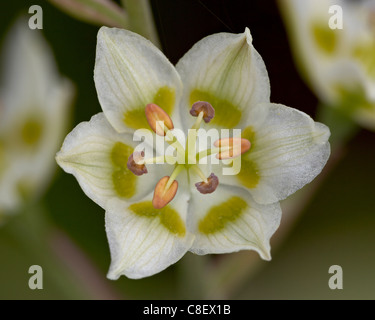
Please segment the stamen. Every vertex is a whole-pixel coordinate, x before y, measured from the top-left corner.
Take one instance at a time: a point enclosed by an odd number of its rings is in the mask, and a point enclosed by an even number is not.
[[[226,159],[232,159],[237,157],[246,152],[250,149],[251,145],[250,141],[246,139],[240,138],[224,138],[226,139],[221,139],[216,141],[213,146],[220,148],[220,150],[216,156],[216,158],[221,160]]]
[[[204,183],[208,183],[208,180],[205,175],[197,165],[193,165],[191,168],[193,169],[198,176],[202,179]]]
[[[214,118],[215,114],[215,110],[210,103],[203,101],[199,101],[195,103],[194,103],[191,110],[190,109],[190,114],[195,117],[201,117],[206,122],[204,123],[208,123]],[[201,112],[203,112],[203,115],[201,115]]]
[[[184,165],[178,165],[174,170],[172,173],[166,186],[167,189],[169,189],[172,184],[176,179],[180,173],[181,173],[184,168]]]
[[[195,123],[192,127],[191,129],[195,129],[196,130],[200,128],[201,124],[202,121],[204,116],[204,112],[202,110],[197,117],[197,119]]]
[[[161,108],[155,104],[148,104],[146,107],[145,112],[148,123],[153,131],[160,136],[165,136],[168,131],[174,129],[173,121],[172,120],[166,112]],[[162,127],[160,124],[160,122],[164,124]]]
[[[178,187],[178,183],[175,179],[171,185],[167,188],[170,177],[166,176],[165,176],[158,182],[155,188],[153,200],[152,201],[154,208],[158,209],[162,209],[164,207],[171,201],[172,201],[175,196],[177,192]]]
[[[214,192],[217,188],[219,184],[219,180],[217,176],[212,173],[211,174],[207,180],[207,182],[203,182],[197,183],[195,185],[198,191],[203,194],[209,194]]]
[[[178,165],[173,172],[170,177],[166,176],[161,179],[158,183],[155,188],[154,195],[152,203],[153,203],[154,208],[159,209],[165,207],[168,203],[172,201],[175,196],[177,192],[178,187],[178,183],[176,180],[177,177],[185,167],[182,165]]]
[[[131,172],[137,176],[140,176],[148,173],[147,169],[144,163],[144,158],[145,154],[142,150],[142,152],[135,152],[128,157],[127,167]]]

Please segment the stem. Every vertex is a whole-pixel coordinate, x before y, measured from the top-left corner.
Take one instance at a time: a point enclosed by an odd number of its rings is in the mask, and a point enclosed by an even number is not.
[[[59,293],[71,299],[81,299],[91,295],[77,284],[76,280],[65,268],[61,266],[61,262],[56,258],[49,245],[49,240],[50,228],[43,209],[39,207],[25,207],[21,213],[9,221],[2,231],[7,232],[10,238],[24,254],[26,261],[31,260],[36,264],[42,267],[44,274],[44,282],[50,287],[58,287]]]
[[[123,5],[125,8],[129,18],[130,29],[135,32],[143,36],[153,42],[156,46],[160,48],[160,42],[157,33],[155,25],[149,0],[122,0]]]
[[[205,278],[209,271],[208,269],[209,263],[209,256],[199,256],[188,252],[183,258],[183,259],[178,265],[178,272],[179,278],[178,289],[179,293],[178,299],[190,299],[199,300],[204,299],[204,294],[207,290],[205,286],[207,282]]]
[[[57,230],[49,220],[45,211],[41,205],[25,207],[17,216],[11,218],[8,222],[2,229],[2,236],[7,236],[8,241],[23,253],[25,266],[29,268],[28,261],[41,266],[44,273],[44,283],[49,289],[56,288],[59,294],[68,299],[110,299],[121,298],[102,279],[100,272],[96,270],[92,264],[62,231]]]

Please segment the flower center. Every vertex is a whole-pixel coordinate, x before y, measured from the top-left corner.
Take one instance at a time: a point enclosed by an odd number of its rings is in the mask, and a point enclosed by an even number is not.
[[[160,209],[166,206],[175,197],[178,187],[177,177],[185,169],[199,177],[202,181],[195,184],[198,191],[203,194],[209,194],[214,192],[219,184],[219,179],[215,174],[211,173],[209,177],[204,174],[196,162],[213,155],[216,155],[216,159],[220,160],[233,159],[239,157],[250,149],[251,144],[249,140],[238,137],[219,139],[214,143],[214,148],[196,152],[196,144],[199,130],[203,121],[208,124],[215,116],[215,111],[210,103],[202,101],[195,102],[190,111],[191,115],[197,118],[194,124],[189,131],[185,148],[182,146],[173,133],[174,125],[172,120],[165,111],[155,104],[148,104],[145,109],[146,118],[150,127],[157,135],[166,137],[165,141],[175,148],[177,155],[177,162],[171,175],[161,178],[155,188],[152,204],[156,209]],[[129,158],[127,164],[128,169],[138,176],[148,173],[146,165],[163,162],[168,163],[174,163],[175,158],[171,156],[165,156],[145,159],[145,152],[134,152]]]

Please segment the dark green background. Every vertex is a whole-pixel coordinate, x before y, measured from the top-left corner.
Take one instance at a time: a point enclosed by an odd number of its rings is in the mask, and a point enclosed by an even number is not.
[[[242,285],[230,298],[253,299],[375,299],[375,134],[363,130],[346,146],[342,159],[334,169],[330,171],[323,184],[297,222],[286,240],[273,254],[272,262],[262,262],[260,271]],[[178,298],[199,298],[199,293],[189,295],[178,281],[179,272],[189,255],[166,271],[147,279],[134,281],[123,277],[115,283],[104,278],[111,261],[104,228],[104,211],[86,197],[73,177],[57,169],[58,174],[44,199],[21,215],[11,220],[5,228],[0,229],[0,299],[38,299],[147,298],[173,299]],[[300,79],[292,61],[285,32],[274,1],[216,0],[207,1],[183,0],[154,0],[152,4],[165,54],[174,64],[197,41],[210,34],[223,31],[239,33],[249,26],[254,39],[254,45],[265,61],[271,81],[272,101],[294,107],[315,117],[317,100]],[[100,111],[93,80],[97,27],[74,20],[45,1],[27,1],[15,0],[0,3],[0,36],[3,37],[13,21],[22,12],[26,13],[30,5],[41,5],[44,10],[44,34],[53,49],[61,72],[76,84],[77,94],[71,128]],[[68,235],[71,240],[94,266],[92,281],[85,265],[66,280],[66,263],[60,262],[45,268],[44,291],[31,291],[27,285],[29,276],[27,272],[30,265],[42,264],[46,237],[33,227],[39,224],[31,213],[42,206],[45,214],[55,227]],[[341,265],[344,271],[344,291],[331,291],[328,286],[329,275],[328,270],[331,265]],[[30,248],[17,239],[24,234],[41,239],[41,245],[37,248]],[[77,264],[78,256],[68,254],[64,257],[75,261],[69,261]],[[85,280],[85,285],[81,285],[82,276]]]

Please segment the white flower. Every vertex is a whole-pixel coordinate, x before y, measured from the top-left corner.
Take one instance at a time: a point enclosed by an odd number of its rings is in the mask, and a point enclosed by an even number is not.
[[[281,0],[281,4],[285,14],[285,21],[288,28],[292,46],[301,71],[315,93],[325,104],[335,107],[340,107],[342,111],[346,112],[362,125],[375,130],[375,0],[358,1],[338,0]],[[336,23],[335,16],[336,12],[328,10],[334,5],[342,8],[343,29],[331,29],[329,22]]]
[[[328,128],[299,111],[269,102],[270,90],[267,72],[262,59],[252,45],[252,38],[248,29],[242,34],[216,34],[199,41],[180,61],[175,68],[159,50],[141,36],[128,31],[103,27],[99,30],[95,71],[95,82],[103,113],[94,116],[89,122],[81,123],[69,134],[57,156],[58,163],[65,171],[74,175],[87,195],[106,210],[106,227],[112,259],[108,277],[113,280],[125,275],[130,278],[142,278],[159,272],[177,261],[189,250],[197,254],[226,253],[247,249],[255,250],[266,260],[270,259],[270,238],[279,226],[281,215],[279,201],[311,181],[320,173],[330,154]],[[215,142],[209,153],[221,159],[235,158],[242,161],[239,175],[223,175],[221,160],[219,165],[192,165],[190,160],[196,158],[196,149],[183,147],[196,144],[195,135],[189,136],[188,141],[179,138],[172,140],[178,129],[216,128],[242,129],[242,139],[234,137],[232,147],[226,147],[231,140],[223,139]],[[153,154],[152,138],[143,142],[143,150],[134,152],[139,142],[133,141],[135,130],[151,127],[158,137],[171,139],[169,148],[176,148],[177,155],[188,162],[181,161],[176,165],[152,164],[156,159],[147,158],[147,154]],[[164,132],[154,121],[159,119],[165,122]],[[171,155],[167,152],[165,159],[170,160]]]
[[[11,213],[15,211],[27,200],[34,200],[43,193],[51,179],[55,169],[54,157],[63,138],[70,104],[73,92],[73,88],[70,82],[61,78],[57,71],[52,54],[39,31],[33,31],[29,29],[27,20],[21,18],[8,34],[5,46],[3,64],[3,74],[0,92],[0,210],[4,213]]]

